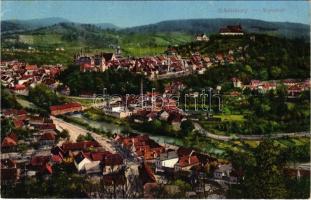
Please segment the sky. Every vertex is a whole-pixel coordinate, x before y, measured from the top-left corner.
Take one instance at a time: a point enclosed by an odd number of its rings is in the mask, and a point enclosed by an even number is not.
[[[310,20],[310,15],[309,13],[310,5],[308,1],[232,1],[142,1],[9,1],[1,0],[1,20],[14,19],[34,19],[52,17],[59,17],[67,19],[74,22],[87,23],[111,23],[121,27],[127,27],[136,26],[154,23],[166,20],[179,19],[212,18],[246,18],[266,20],[266,21],[295,22],[309,24]]]

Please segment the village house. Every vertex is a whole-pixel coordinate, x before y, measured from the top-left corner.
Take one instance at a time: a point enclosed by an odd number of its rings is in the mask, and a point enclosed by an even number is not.
[[[76,155],[81,151],[88,151],[89,148],[100,148],[101,146],[100,144],[95,141],[81,141],[83,142],[78,142],[74,143],[70,142],[64,142],[60,148],[64,152],[63,155],[66,154]]]
[[[241,170],[237,170],[233,169],[233,168],[231,163],[221,163],[219,164],[218,164],[216,169],[214,170],[213,175],[215,179],[217,179],[225,181],[230,184],[238,184],[243,178],[243,173]]]
[[[78,112],[82,111],[82,105],[79,103],[66,103],[68,104],[58,105],[50,106],[50,111],[52,116],[53,115],[55,116],[64,114],[69,113]]]
[[[103,160],[103,175],[106,175],[110,173],[115,173],[121,170],[124,166],[124,164],[122,156],[119,154],[108,154]]]
[[[113,154],[107,151],[99,152],[86,152],[80,151],[74,158],[74,163],[76,168],[78,172],[82,173],[91,174],[101,174],[106,175],[112,173],[118,172],[123,166],[123,158],[118,154]]]
[[[197,156],[190,154],[191,155],[180,157],[179,159],[175,166],[175,171],[190,171],[190,169],[194,166],[200,165],[200,161],[199,160],[197,157]]]
[[[197,34],[195,39],[197,40],[195,41],[207,41],[205,42],[209,41],[209,37],[207,37],[207,35],[203,33],[204,34]]]
[[[164,111],[161,112],[159,116],[159,119],[165,121],[167,121],[169,116],[169,113],[168,112],[164,110]]]
[[[52,169],[50,163],[49,164],[51,157],[50,155],[34,155],[33,157],[32,155],[28,168],[28,170],[31,171],[36,174],[39,173],[44,173],[48,171],[48,173],[52,173]]]
[[[128,117],[132,115],[132,112],[125,108],[126,107],[120,104],[122,103],[116,103],[114,104],[110,104],[106,106],[105,106],[103,110],[105,114],[118,118],[124,118]]]
[[[40,136],[39,142],[40,146],[50,146],[54,145],[55,139],[55,134],[51,132],[44,132],[46,133],[42,133],[44,134]]]
[[[304,91],[303,87],[302,87],[298,85],[289,85],[287,89],[288,95],[291,96],[296,96],[303,92]]]
[[[232,173],[232,165],[230,164],[219,164],[215,170],[214,169],[213,175],[215,179],[222,179],[229,178],[230,176],[231,171]]]
[[[1,159],[1,185],[11,185],[16,183],[20,178],[21,172],[20,168],[18,168],[16,163],[14,160],[10,159]]]
[[[115,140],[121,147],[122,148],[127,151],[134,156],[138,157],[141,161],[151,162],[151,163],[155,162],[155,159],[160,156],[160,154],[164,152],[165,148],[160,145],[154,141],[155,140],[150,139],[148,135],[140,135],[136,136],[124,137],[120,135],[115,135]]]
[[[17,137],[15,133],[11,133],[6,136],[5,136],[3,140],[2,139],[1,148],[2,152],[9,152],[16,151],[17,147],[17,141],[18,143]]]
[[[27,96],[29,92],[26,86],[24,85],[16,84],[15,86],[11,88],[11,91],[15,93],[16,94]]]
[[[156,172],[173,172],[176,164],[178,163],[179,158],[176,151],[167,151],[165,152],[160,154],[160,155],[156,160]]]
[[[7,118],[10,117],[15,118],[13,119],[24,120],[27,118],[27,112],[25,110],[11,109],[3,109],[2,111],[2,115]]]
[[[237,88],[241,88],[242,86],[242,82],[237,78],[234,77],[231,79],[234,87]]]
[[[91,161],[83,152],[81,152],[76,156],[75,156],[74,160],[74,164],[78,172],[86,171],[85,170],[85,165],[92,162]]]
[[[231,26],[233,25],[229,25],[225,28],[220,28],[219,33],[221,35],[229,35],[233,36],[238,35],[244,35],[244,32],[241,25],[237,25]]]

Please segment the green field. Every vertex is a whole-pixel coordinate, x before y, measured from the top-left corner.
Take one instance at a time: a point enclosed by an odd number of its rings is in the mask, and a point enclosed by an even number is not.
[[[3,59],[12,59],[16,58],[23,61],[36,64],[43,64],[43,60],[48,64],[60,63],[64,64],[68,64],[72,62],[73,55],[83,49],[85,52],[92,53],[104,51],[105,52],[114,52],[116,46],[120,46],[123,56],[145,56],[158,55],[164,53],[168,46],[181,45],[189,42],[193,40],[193,36],[185,33],[174,32],[170,33],[150,33],[146,34],[109,31],[94,28],[79,26],[72,26],[68,25],[64,26],[58,25],[58,26],[41,29],[34,31],[24,32],[20,34],[17,33],[9,35],[4,35],[2,41],[2,47],[6,49],[10,49],[13,47],[19,51],[2,51],[2,55]],[[28,47],[34,48],[37,52],[29,52]],[[56,51],[56,48],[64,48],[64,51]]]
[[[212,115],[215,117],[220,117],[222,121],[244,121],[244,116],[242,115],[238,115],[230,114],[232,115],[228,114],[224,114],[220,115]]]

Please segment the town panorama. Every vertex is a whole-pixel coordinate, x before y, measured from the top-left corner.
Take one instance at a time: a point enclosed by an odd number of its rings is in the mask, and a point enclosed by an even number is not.
[[[278,1],[274,2],[252,1],[95,1],[1,1],[1,198],[142,199],[297,199],[310,199],[310,35],[309,6],[308,1]]]

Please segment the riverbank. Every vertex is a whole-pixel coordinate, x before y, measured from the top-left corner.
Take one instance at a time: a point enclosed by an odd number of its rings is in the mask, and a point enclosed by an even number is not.
[[[228,153],[236,152],[234,153],[242,152],[250,152],[260,144],[261,140],[248,140],[247,138],[243,140],[236,139],[220,140],[217,138],[206,137],[206,136],[195,131],[187,136],[181,137],[174,137],[170,135],[159,135],[153,134],[148,131],[141,131],[133,129],[129,124],[129,122],[125,120],[114,118],[105,115],[99,111],[94,112],[89,110],[89,114],[77,113],[79,114],[73,114],[69,116],[66,116],[67,120],[71,122],[87,128],[87,129],[92,131],[97,132],[106,136],[111,136],[115,133],[127,135],[132,133],[137,134],[147,134],[153,139],[157,142],[163,145],[170,145],[187,147],[194,148],[219,158],[227,158]],[[298,146],[310,145],[309,138],[305,137],[299,138],[286,138],[274,140],[275,143],[279,144],[280,148],[288,148]],[[216,136],[220,137],[219,135]]]

